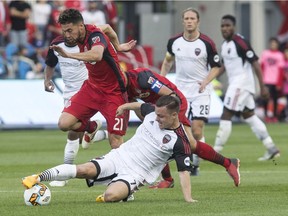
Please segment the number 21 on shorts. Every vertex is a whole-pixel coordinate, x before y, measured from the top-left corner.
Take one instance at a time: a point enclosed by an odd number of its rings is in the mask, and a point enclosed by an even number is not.
[[[115,118],[116,123],[115,124],[114,123],[113,130],[118,131],[122,131],[123,129],[123,118]]]

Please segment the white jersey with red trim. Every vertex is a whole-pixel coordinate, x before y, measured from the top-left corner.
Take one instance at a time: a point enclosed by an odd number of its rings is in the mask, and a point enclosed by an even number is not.
[[[254,77],[251,63],[258,60],[257,56],[251,47],[248,41],[247,41],[240,35],[234,35],[231,41],[224,41],[222,45],[221,52],[222,57],[226,72],[228,77],[229,87],[236,88],[244,89],[254,94],[256,90]]]
[[[201,82],[206,78],[210,71],[210,68],[215,67],[220,67],[220,59],[215,46],[214,42],[207,36],[201,33],[199,37],[193,41],[186,41],[182,34],[172,38],[168,42],[167,49],[170,54],[175,57],[175,62],[176,74],[175,83],[180,90],[188,99],[195,96],[199,95],[199,82]],[[209,84],[201,95],[209,95],[212,88],[210,84]]]
[[[175,159],[178,171],[190,170],[191,168],[190,162],[191,150],[189,142],[182,125],[181,125],[176,129],[172,130],[159,128],[159,124],[156,120],[156,115],[151,108],[151,104],[143,104],[141,108],[141,113],[146,115],[142,124],[138,127],[134,136],[114,151],[117,152],[118,156],[133,172],[133,174],[142,176],[145,181],[152,184],[158,177],[161,171],[169,159]]]

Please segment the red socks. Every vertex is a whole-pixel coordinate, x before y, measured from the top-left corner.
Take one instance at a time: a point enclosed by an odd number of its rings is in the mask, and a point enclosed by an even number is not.
[[[194,154],[196,154],[203,159],[207,160],[214,163],[224,166],[227,170],[230,165],[230,163],[231,163],[229,159],[216,152],[211,146],[207,144],[200,141],[197,141],[197,145]]]
[[[161,173],[164,180],[171,182],[173,181],[173,179],[170,172],[170,168],[168,162],[163,169]]]

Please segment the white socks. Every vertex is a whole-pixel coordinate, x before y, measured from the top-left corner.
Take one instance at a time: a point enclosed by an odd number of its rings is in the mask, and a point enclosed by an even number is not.
[[[224,145],[227,141],[230,136],[232,129],[232,122],[229,120],[220,120],[219,127],[217,132],[215,141],[214,145],[214,149],[216,152],[220,152],[223,148]]]
[[[98,131],[97,131],[93,139],[93,142],[95,142],[103,140],[108,138],[108,134],[107,130],[100,130]]]
[[[67,164],[64,164],[48,169],[44,171],[39,175],[40,181],[54,181],[52,180],[60,181],[69,180],[67,179],[75,178],[76,176],[76,165]]]
[[[67,139],[67,141],[64,152],[64,164],[73,164],[79,149],[79,139],[75,140],[71,140]]]
[[[258,116],[254,115],[249,118],[245,119],[245,122],[250,125],[252,131],[253,131],[257,138],[261,140],[264,146],[268,149],[274,147],[275,145],[267,130],[267,129],[266,125],[262,122]]]

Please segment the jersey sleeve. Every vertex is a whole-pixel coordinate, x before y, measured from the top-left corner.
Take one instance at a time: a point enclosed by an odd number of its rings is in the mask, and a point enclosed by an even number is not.
[[[217,51],[215,43],[209,38],[208,39],[207,35],[204,41],[204,42],[206,46],[208,56],[207,61],[211,68],[216,67],[221,67],[221,63],[220,58]]]
[[[104,49],[108,47],[107,41],[105,37],[102,32],[99,32],[95,31],[97,32],[92,32],[89,37],[88,39],[88,43],[92,49],[93,46],[100,45],[104,47]]]
[[[258,60],[259,59],[258,57],[251,46],[248,40],[247,40],[242,37],[238,36],[233,39],[233,40],[236,46],[237,52],[240,57],[244,60],[246,60],[251,63]]]
[[[182,126],[179,127],[179,128],[175,130],[176,135],[177,133],[178,138],[174,146],[173,151],[173,156],[171,156],[175,159],[178,172],[179,171],[191,171],[192,167],[191,162],[191,149],[190,144],[187,137],[185,132]]]
[[[150,89],[156,93],[158,94],[160,90],[163,85],[163,83],[158,80],[153,74],[151,71],[147,70],[140,72],[138,76],[137,81],[139,85],[142,89]]]
[[[155,111],[155,109],[154,105],[153,105],[149,103],[143,103],[140,108],[141,114],[141,115],[145,117],[147,115],[150,113]]]
[[[172,50],[172,46],[174,41],[174,39],[169,39],[167,45],[167,50],[172,56],[176,56],[175,55]]]
[[[56,55],[55,54],[53,49],[49,49],[45,60],[45,64],[49,66],[54,68],[58,63],[58,59]]]

